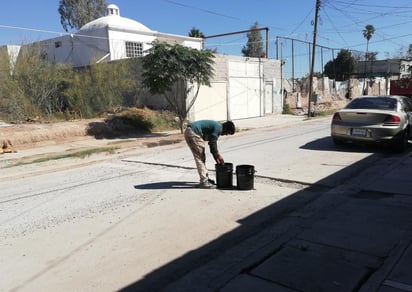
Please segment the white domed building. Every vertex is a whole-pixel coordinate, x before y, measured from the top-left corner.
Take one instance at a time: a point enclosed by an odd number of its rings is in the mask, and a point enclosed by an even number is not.
[[[51,62],[58,62],[70,64],[74,67],[86,66],[91,64],[141,56],[151,47],[151,43],[156,39],[174,44],[179,44],[198,49],[202,49],[202,39],[185,36],[175,35],[157,32],[134,20],[120,16],[120,11],[119,7],[113,4],[108,4],[107,9],[106,16],[94,20],[86,24],[75,33],[42,41],[40,43],[44,56]]]

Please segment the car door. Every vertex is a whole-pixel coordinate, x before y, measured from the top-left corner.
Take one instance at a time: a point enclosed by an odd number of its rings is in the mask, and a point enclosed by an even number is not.
[[[405,112],[407,116],[407,120],[409,132],[408,133],[409,137],[411,137],[412,135],[412,99],[407,97],[401,99],[401,102],[403,109]]]

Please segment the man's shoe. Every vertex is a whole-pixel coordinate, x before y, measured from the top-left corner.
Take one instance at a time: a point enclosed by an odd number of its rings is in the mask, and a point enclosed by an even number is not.
[[[216,186],[212,184],[207,181],[199,184],[199,188],[206,189],[214,189],[215,187]]]
[[[209,176],[207,173],[206,176],[208,180],[209,183],[215,185],[216,185],[215,181],[213,179],[209,178]]]

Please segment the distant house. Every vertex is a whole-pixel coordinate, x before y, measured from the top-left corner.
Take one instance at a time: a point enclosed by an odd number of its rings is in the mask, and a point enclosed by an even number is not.
[[[398,79],[402,78],[411,77],[412,61],[407,59],[385,59],[387,60],[363,61],[358,62],[357,67],[357,75],[360,77],[372,78],[373,77],[384,77],[390,79]]]
[[[95,63],[111,61],[142,56],[151,47],[151,43],[155,40],[163,41],[174,44],[179,44],[198,49],[202,49],[202,39],[185,36],[175,35],[158,32],[150,29],[144,25],[134,20],[120,16],[120,11],[117,5],[111,4],[107,6],[106,16],[94,20],[86,24],[75,33],[65,35],[29,44],[25,46],[37,46],[40,48],[42,57],[51,62],[55,62],[69,64],[75,67],[80,67],[90,65]]]

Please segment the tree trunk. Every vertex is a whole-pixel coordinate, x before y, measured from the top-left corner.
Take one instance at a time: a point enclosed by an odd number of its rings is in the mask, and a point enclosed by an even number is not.
[[[183,134],[183,130],[184,122],[185,119],[179,116],[179,125],[181,133],[182,134]]]

